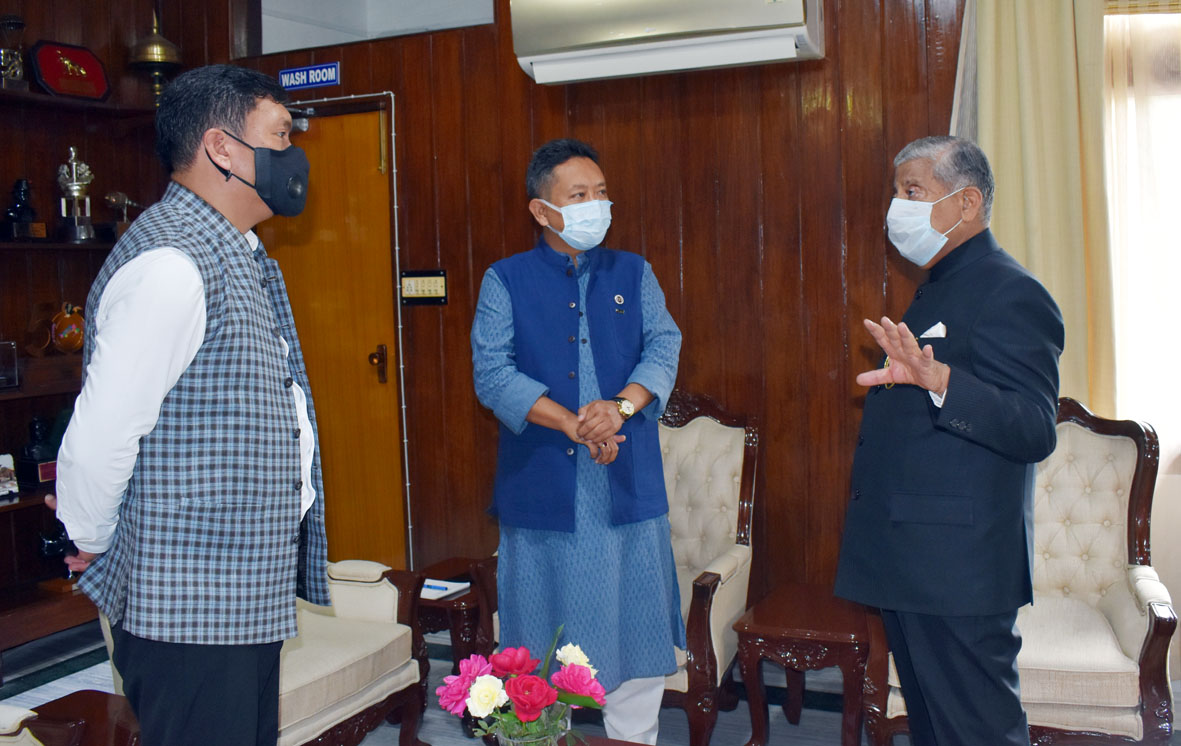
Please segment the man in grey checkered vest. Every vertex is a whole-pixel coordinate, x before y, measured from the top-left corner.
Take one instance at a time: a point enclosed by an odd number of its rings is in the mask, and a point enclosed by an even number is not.
[[[161,201],[146,210],[115,246],[92,286],[87,305],[82,389],[59,454],[56,508],[79,552],[66,560],[72,570],[86,570],[78,584],[112,623],[113,659],[140,725],[144,746],[275,745],[278,728],[279,651],[283,640],[296,635],[296,594],[318,604],[328,604],[322,483],[314,406],[283,278],[251,229],[273,215],[296,215],[303,209],[309,166],[305,155],[287,139],[292,127],[284,89],[271,77],[239,67],[220,65],[191,70],[178,77],[162,95],[156,119],[157,151],[172,178]]]

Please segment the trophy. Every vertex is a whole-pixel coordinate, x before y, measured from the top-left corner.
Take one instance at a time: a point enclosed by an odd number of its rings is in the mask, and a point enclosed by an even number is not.
[[[91,220],[90,201],[86,191],[93,179],[93,175],[88,165],[78,160],[75,147],[70,146],[68,162],[59,167],[57,181],[63,195],[60,202],[62,223],[61,228],[62,240],[76,243],[94,240],[95,233]]]
[[[12,188],[12,204],[5,212],[5,218],[0,238],[15,240],[46,237],[46,225],[42,222],[36,222],[36,211],[31,205],[31,183],[26,179],[17,179]]]
[[[22,18],[16,15],[7,14],[0,17],[0,88],[11,90],[28,90],[28,83],[24,76],[23,53],[21,42],[21,37],[25,24]]]
[[[122,236],[130,224],[128,214],[129,208],[138,208],[142,209],[142,205],[129,198],[125,193],[116,191],[106,195],[104,199],[107,206],[116,210],[121,210],[121,219],[114,224],[114,238],[116,239]]]

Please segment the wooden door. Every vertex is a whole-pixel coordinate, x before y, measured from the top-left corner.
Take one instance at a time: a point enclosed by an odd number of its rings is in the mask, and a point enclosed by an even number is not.
[[[284,274],[308,370],[317,415],[323,469],[329,560],[370,559],[398,568],[406,568],[406,524],[395,319],[395,297],[391,231],[391,181],[389,118],[382,111],[311,117],[308,131],[293,134],[292,142],[305,150],[311,165],[308,198],[304,212],[296,218],[273,217],[257,229],[269,254],[278,260]],[[386,346],[388,375],[384,384],[368,358],[381,345]]]

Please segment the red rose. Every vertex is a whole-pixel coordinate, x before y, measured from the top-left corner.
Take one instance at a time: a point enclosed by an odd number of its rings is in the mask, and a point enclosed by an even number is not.
[[[544,679],[534,675],[524,675],[508,679],[505,683],[505,691],[513,705],[516,716],[523,722],[530,722],[536,720],[540,715],[542,710],[557,701],[557,691],[546,683]]]
[[[503,678],[509,676],[520,676],[530,674],[536,669],[540,661],[530,658],[529,650],[524,646],[516,648],[506,648],[501,653],[493,654],[489,660],[492,665],[494,675]]]

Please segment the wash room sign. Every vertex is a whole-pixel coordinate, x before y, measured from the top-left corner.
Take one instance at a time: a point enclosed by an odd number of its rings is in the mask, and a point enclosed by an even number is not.
[[[340,85],[340,62],[334,62],[281,70],[279,74],[279,79],[283,88],[290,90],[336,85]]]

